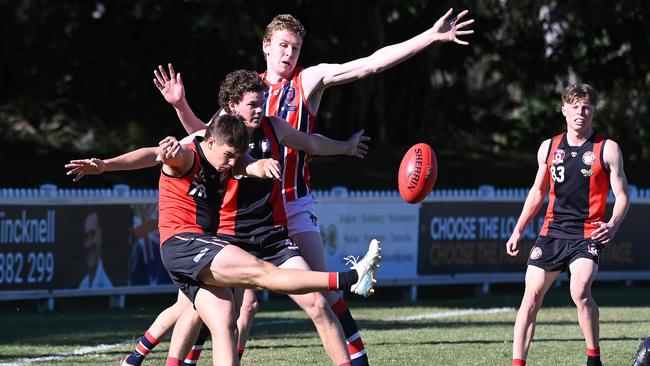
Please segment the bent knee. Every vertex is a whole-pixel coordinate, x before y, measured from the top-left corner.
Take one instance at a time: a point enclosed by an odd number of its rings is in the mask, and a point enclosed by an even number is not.
[[[252,317],[256,314],[259,309],[259,303],[255,300],[256,301],[244,302],[242,305],[240,310],[242,315],[247,315],[248,317]]]
[[[328,303],[326,299],[319,293],[314,293],[306,295],[302,295],[303,301],[301,305],[310,318],[315,321],[328,318],[331,312],[331,308]]]

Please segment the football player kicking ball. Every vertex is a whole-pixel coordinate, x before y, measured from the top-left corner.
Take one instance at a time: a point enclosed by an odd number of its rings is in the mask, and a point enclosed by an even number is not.
[[[591,294],[591,286],[598,270],[599,256],[605,245],[613,239],[628,210],[629,202],[621,152],[617,143],[604,137],[593,129],[592,122],[596,114],[597,92],[588,84],[575,84],[566,88],[562,96],[562,112],[566,121],[566,132],[544,141],[539,148],[537,155],[538,169],[533,186],[526,199],[520,216],[511,236],[506,244],[506,252],[513,257],[519,253],[519,241],[525,228],[535,216],[543,204],[545,196],[549,191],[549,203],[542,229],[529,255],[525,281],[525,291],[516,319],[514,330],[512,365],[525,365],[528,352],[535,330],[536,317],[547,291],[562,271],[568,269],[570,274],[570,293],[578,311],[578,321],[586,341],[588,366],[601,366],[599,340],[599,309]],[[606,222],[604,216],[607,196],[610,186],[616,198],[611,218]]]
[[[315,129],[316,118],[323,94],[327,88],[361,79],[383,71],[406,60],[435,43],[448,42],[464,45],[469,43],[457,37],[473,34],[473,30],[467,29],[475,20],[462,20],[469,12],[465,10],[454,16],[450,8],[431,28],[403,42],[381,48],[369,56],[340,64],[324,63],[305,68],[297,65],[305,34],[305,28],[296,18],[287,14],[278,15],[267,25],[262,44],[266,62],[266,71],[260,75],[266,85],[264,107],[264,114],[268,116],[279,116],[296,129],[311,134]],[[287,147],[282,150],[284,163],[282,185],[282,199],[284,199],[290,237],[299,247],[303,256],[312,269],[325,271],[325,261],[322,241],[314,207],[315,201],[311,193],[309,162],[310,153]],[[184,97],[180,75],[173,72],[173,68],[169,64],[171,77],[169,79],[161,66],[156,73],[155,83],[167,101],[173,104],[180,119],[188,132],[202,129],[203,122],[194,115]],[[357,325],[346,303],[336,292],[326,292],[324,295],[343,326],[348,343],[348,348],[355,366],[368,366],[368,357]],[[242,352],[252,320],[258,306],[253,291],[247,292],[239,321]]]
[[[277,160],[281,159],[281,149],[286,146],[299,150],[303,150],[315,155],[325,155],[342,154],[363,158],[368,147],[361,141],[368,141],[368,137],[362,135],[363,130],[356,132],[348,141],[336,141],[317,134],[306,134],[296,130],[279,118],[263,116],[262,108],[264,84],[254,71],[238,70],[227,74],[219,89],[219,103],[226,113],[234,114],[243,118],[250,138],[249,144],[251,156],[259,158],[271,157]],[[291,242],[286,227],[287,222],[280,189],[281,181],[236,178],[230,180],[223,202],[217,235],[231,243],[241,247],[252,253],[264,253],[257,248],[273,247],[279,243]],[[337,365],[350,361],[343,331],[334,313],[321,293],[290,296],[312,319],[326,351],[332,361]],[[287,262],[281,267],[309,269],[307,263],[300,257],[299,261]],[[178,344],[175,339],[179,325],[174,328],[171,347],[175,350]],[[199,350],[193,349],[194,353],[187,356],[186,363],[194,359]]]
[[[219,221],[219,236],[260,256],[275,257],[274,248],[290,243],[286,231],[286,219],[278,190],[279,181],[248,179],[231,179],[228,184]],[[276,156],[280,142],[318,154],[346,154],[363,158],[367,147],[360,142],[363,138],[361,131],[345,142],[331,140],[319,135],[305,136],[278,119],[261,118],[261,105],[263,85],[256,73],[239,70],[228,75],[221,88],[220,99],[230,112],[244,115],[249,134],[255,143],[254,151],[258,155]],[[177,320],[169,321],[175,313],[185,311],[176,325],[170,348],[170,365],[185,354],[183,344],[186,340],[193,341],[190,330],[198,317],[186,313],[193,311],[186,300],[179,296],[179,301],[171,308],[164,311],[149,329],[132,354],[124,360],[123,365],[138,362],[156,345],[155,341]],[[335,364],[345,365],[349,360],[342,331],[336,318],[320,293],[292,297],[313,319],[328,354]],[[307,265],[299,256],[281,261],[283,267],[308,269]],[[375,241],[370,254],[358,263],[355,268],[370,261],[374,263],[379,260],[379,249]],[[260,221],[259,217],[270,219]],[[361,295],[371,293],[370,289]],[[197,356],[190,354],[189,358]]]

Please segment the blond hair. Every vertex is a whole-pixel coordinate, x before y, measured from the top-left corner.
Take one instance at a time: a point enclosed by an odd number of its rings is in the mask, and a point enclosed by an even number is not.
[[[585,99],[591,104],[595,106],[598,101],[598,96],[596,90],[588,84],[573,84],[566,87],[562,95],[562,100],[564,104],[572,104],[581,99]]]
[[[277,31],[286,30],[291,32],[297,35],[302,40],[306,34],[306,30],[299,20],[289,14],[281,14],[274,17],[273,19],[266,27],[265,33],[263,37],[264,42],[270,43],[273,33]]]

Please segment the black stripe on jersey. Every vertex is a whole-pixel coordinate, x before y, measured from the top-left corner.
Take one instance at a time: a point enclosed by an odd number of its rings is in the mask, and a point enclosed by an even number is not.
[[[273,179],[262,179],[243,177],[238,179],[237,208],[235,219],[235,233],[234,240],[240,243],[255,244],[281,240],[276,238],[277,233],[275,229],[274,210],[271,200],[271,196],[275,188],[274,184],[280,184]],[[262,141],[265,139],[276,147],[281,147],[268,117],[263,117],[261,124],[253,133],[251,137],[251,148],[248,153],[255,159],[270,158],[279,159],[273,153],[273,147],[269,147],[268,153],[262,150]],[[265,133],[264,127],[268,127],[271,132],[270,136]]]
[[[584,222],[589,217],[590,201],[590,187],[591,179],[581,171],[592,168],[583,162],[583,153],[594,150],[595,131],[582,146],[572,146],[568,144],[566,133],[562,137],[561,141],[557,148],[565,151],[563,162],[556,165],[556,169],[563,168],[563,181],[556,180],[554,184],[555,197],[553,207],[553,219],[549,226],[549,236],[584,237]]]
[[[196,205],[196,223],[207,233],[216,232],[220,221],[219,209],[214,209],[220,207],[222,203],[225,190],[226,184],[230,177],[230,174],[222,174],[213,167],[208,161],[200,145],[201,137],[196,137],[194,142],[199,159],[198,164],[199,164],[195,179],[190,184],[189,190],[187,194],[192,197]]]

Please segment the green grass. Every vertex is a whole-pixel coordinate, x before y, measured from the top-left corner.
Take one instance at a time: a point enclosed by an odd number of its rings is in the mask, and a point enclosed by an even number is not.
[[[503,313],[403,321],[395,318],[468,308],[517,307],[520,292],[505,292],[489,296],[466,297],[457,299],[420,301],[414,304],[401,301],[351,301],[353,313],[361,327],[364,341],[373,365],[509,365],[515,310]],[[133,306],[121,311],[107,310],[99,300],[73,306],[59,305],[66,309],[48,313],[4,307],[0,312],[0,365],[14,362],[18,359],[48,356],[88,346],[125,342],[122,346],[82,356],[70,356],[55,360],[30,363],[36,365],[116,365],[118,360],[130,351],[138,338],[160,310],[173,301],[171,297],[155,305]],[[262,304],[242,364],[269,365],[330,365],[310,322],[292,303],[275,300]],[[594,293],[601,307],[601,345],[604,360],[608,366],[629,365],[640,341],[650,335],[650,288],[596,288]],[[568,290],[564,287],[551,290],[539,315],[537,331],[529,356],[529,365],[583,365],[586,359],[584,342],[577,322],[575,309],[568,297]],[[147,359],[143,365],[163,365],[169,343],[164,340]],[[209,365],[210,342],[199,364]],[[293,320],[287,324],[264,324],[272,320]],[[437,287],[427,289],[434,298]],[[89,306],[96,310],[84,311],[81,306]]]

